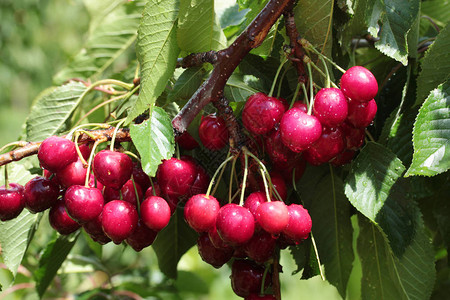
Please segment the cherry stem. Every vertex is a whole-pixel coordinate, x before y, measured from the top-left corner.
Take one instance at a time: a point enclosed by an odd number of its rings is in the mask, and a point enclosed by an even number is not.
[[[123,153],[128,155],[134,158],[139,162],[141,162],[141,159],[134,153],[130,151],[123,151]]]
[[[301,39],[299,42],[303,47],[304,48],[308,50],[311,50],[316,54],[321,57],[322,57],[335,67],[337,69],[343,73],[347,72],[333,61],[322,53],[315,49],[314,46],[305,39]]]
[[[114,130],[113,135],[111,141],[110,147],[110,151],[114,151],[114,146],[117,133],[120,127],[126,120],[125,118],[122,120],[117,124],[115,129]]]
[[[265,288],[265,282],[268,272],[270,268],[270,264],[268,262],[265,267],[264,273],[263,274],[261,286],[260,291],[260,295],[264,295],[265,290],[264,286]]]
[[[131,178],[135,194],[136,198],[137,208],[138,214],[140,217],[140,207],[141,203],[139,197],[136,185],[133,174],[131,177]]]
[[[216,178],[219,172],[228,162],[234,158],[234,156],[228,156],[222,164],[218,167],[213,176],[208,187],[206,194],[206,196],[209,196],[213,185]]]
[[[327,280],[326,279],[322,268],[320,259],[318,251],[313,234],[312,232],[310,233],[311,239],[311,240],[315,253],[318,264],[320,275],[323,281]]]
[[[8,174],[7,165],[5,165],[4,172],[5,185],[5,189],[9,189],[9,185]]]
[[[295,89],[294,95],[291,101],[289,108],[290,109],[292,108],[298,96],[298,94],[300,90],[300,88],[303,83],[298,82],[297,86],[296,87],[296,91]]]
[[[295,168],[296,170],[295,166],[292,171],[292,185],[294,190],[297,191],[295,176],[295,170],[296,172]]]
[[[76,151],[83,165],[86,166],[87,164],[87,163],[82,154],[79,148],[78,141],[78,137],[79,139],[80,133],[78,132],[76,132],[74,138],[74,140]]]
[[[176,143],[175,150],[176,157],[179,161],[180,159],[180,151],[178,143]]]
[[[154,196],[158,196],[156,194],[155,186],[153,181],[151,177],[149,175],[150,183],[152,188],[152,192]]]
[[[235,173],[235,169],[237,158],[237,156],[235,156],[232,162],[231,172],[230,173],[229,190],[228,197],[229,195],[229,203],[233,202],[232,201],[232,196],[231,198],[233,183],[233,178]]]
[[[82,124],[73,128],[67,135],[66,137],[69,139],[71,139],[73,134],[77,131],[79,131],[84,127],[97,127],[104,128],[106,129],[110,127],[110,125],[103,123],[89,123],[87,124]],[[85,133],[92,138],[88,133],[88,132],[83,130],[84,134]]]
[[[304,98],[306,102],[307,107],[309,107],[309,102],[308,95],[305,84],[303,83],[301,84],[304,94]]]
[[[85,187],[89,187],[89,182],[91,166],[92,162],[95,152],[96,147],[103,141],[99,140],[98,140],[94,142],[89,158],[88,163],[86,175],[85,182]]]
[[[367,130],[367,127],[365,130],[366,135],[368,136],[370,141],[375,142],[375,140],[371,133]]]
[[[260,172],[262,176],[263,180],[264,188],[265,188],[265,192],[267,200],[267,202],[271,202],[271,193],[269,193],[269,190],[266,177],[263,169],[260,166]],[[270,189],[272,192],[272,187]]]
[[[219,183],[222,178],[223,174],[225,170],[225,167],[223,167],[220,172],[217,180],[217,184],[214,187],[211,193],[211,194],[213,197],[219,185]],[[228,152],[228,156],[230,156],[231,152]]]
[[[231,198],[229,201],[229,203],[232,203],[235,198],[240,194],[241,190],[240,187]]]
[[[240,201],[239,205],[242,206],[243,206],[244,202],[244,198],[245,194],[246,184],[248,173],[248,152],[244,150],[244,171],[242,184],[242,188],[240,197]]]
[[[282,68],[286,62],[287,61],[286,57],[283,57],[283,59],[280,64],[275,75],[270,91],[268,95],[270,97],[272,97],[275,87],[278,77]]]
[[[320,57],[321,60],[324,66],[325,71],[326,75],[326,88],[330,88],[330,82],[331,84],[330,76],[326,61],[325,61],[323,57]]]
[[[280,80],[278,86],[277,94],[277,98],[280,98],[281,93],[282,83],[286,74],[289,69],[290,68],[285,68],[280,78]]]
[[[308,72],[309,76],[310,90],[310,105],[309,105],[307,114],[310,115],[311,115],[313,106],[314,104],[314,95],[313,80],[312,76],[311,63],[307,63]]]

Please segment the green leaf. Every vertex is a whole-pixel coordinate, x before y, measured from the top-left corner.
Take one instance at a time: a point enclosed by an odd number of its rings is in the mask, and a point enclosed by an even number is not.
[[[204,52],[212,50],[218,50],[226,48],[226,38],[221,28],[214,10],[214,0],[182,0],[180,3],[179,20],[178,24],[177,39],[179,47],[183,50],[189,52]]]
[[[144,1],[116,1],[107,3],[112,1],[89,1],[97,4],[89,4],[90,12],[95,16],[91,22],[88,38],[83,48],[65,68],[55,75],[54,79],[56,83],[61,83],[70,78],[97,78],[123,53],[135,42],[137,35],[137,30],[142,13]]]
[[[316,241],[320,259],[325,268],[325,272],[327,280],[336,287],[343,298],[345,299],[346,289],[352,268],[354,257],[352,245],[352,236],[353,230],[350,218],[350,205],[343,191],[343,182],[331,173],[327,176],[318,182],[316,192],[312,196],[312,205],[309,211],[312,218],[313,224],[312,230]]]
[[[45,249],[39,261],[39,267],[34,273],[34,278],[36,282],[36,289],[40,297],[42,297],[62,264],[65,260],[67,256],[70,252],[76,241],[79,234],[79,230],[77,233],[68,236],[64,236],[60,235],[55,239],[50,242]]]
[[[26,121],[26,125],[27,141],[41,141],[48,137],[62,132],[65,128],[65,123],[69,118],[80,102],[80,97],[86,89],[85,85],[79,82],[72,82],[65,85],[51,89],[40,95],[40,97],[34,101],[28,118]]]
[[[225,88],[225,97],[231,101],[240,102],[245,102],[249,96],[253,94],[258,92],[259,91],[255,89],[246,84],[242,78],[240,76],[236,75],[232,75],[227,82]]]
[[[450,11],[448,8],[448,0],[433,0],[429,1],[425,1],[421,3],[421,13],[424,15],[431,17],[439,26],[444,27],[450,20]]]
[[[375,43],[375,47],[384,54],[400,62],[406,66],[408,62],[408,55],[409,51],[407,41],[408,34],[416,20],[419,14],[420,0],[414,0],[406,1],[400,0],[376,0],[373,5],[367,13],[367,20],[369,27],[369,33],[380,40]],[[411,49],[411,51],[416,51],[416,49]],[[381,23],[381,30],[380,28],[379,23]]]
[[[134,144],[140,155],[143,170],[150,176],[155,176],[158,167],[162,160],[171,158],[174,151],[174,139],[173,130],[170,118],[162,108],[154,106],[150,113],[149,119],[146,120],[140,124],[132,125],[130,127],[130,134]]]
[[[176,102],[181,105],[187,102],[203,82],[203,75],[205,74],[205,70],[200,67],[196,68],[190,68],[185,70],[179,77],[175,83],[172,90],[168,93],[168,102]]]
[[[370,4],[371,0],[355,0],[353,8],[354,13],[351,19],[347,22],[340,28],[338,33],[341,46],[347,52],[351,51],[350,50],[352,38],[362,36],[368,32],[367,29],[368,27],[365,21],[365,14],[366,10],[370,8]]]
[[[174,71],[178,55],[180,51],[177,44],[176,38],[177,34],[178,0],[167,0],[163,1],[151,0],[146,4],[138,31],[138,37],[136,49],[139,62],[141,66],[141,86],[139,96],[135,105],[129,110],[127,121],[128,123],[153,105],[158,97],[161,95]]]
[[[430,240],[426,235],[420,217],[416,215],[417,223],[420,224],[411,243],[406,249],[402,256],[395,256],[391,249],[387,238],[378,227],[363,217],[359,217],[360,234],[358,238],[358,253],[360,257],[363,271],[362,284],[362,299],[408,299],[421,300],[429,299],[434,285],[435,276],[434,257]]]
[[[450,24],[448,24],[439,34],[433,44],[429,48],[426,53],[421,64],[421,68],[422,70],[417,80],[417,100],[416,105],[420,104],[425,98],[429,96],[430,91],[436,88],[440,84],[444,82],[450,78],[450,53],[448,50],[450,47]]]
[[[157,238],[153,244],[153,248],[157,256],[159,268],[164,274],[170,278],[177,278],[177,265],[181,257],[185,253],[196,243],[197,237],[197,233],[187,225],[183,218],[183,213],[181,208],[178,208],[175,213],[171,218],[169,224],[160,232],[158,234]]]
[[[431,92],[429,97],[425,101],[420,110],[414,125],[413,136],[413,141],[414,149],[413,160],[411,165],[405,176],[417,175],[432,176],[447,171],[450,167],[450,82],[447,81]]]

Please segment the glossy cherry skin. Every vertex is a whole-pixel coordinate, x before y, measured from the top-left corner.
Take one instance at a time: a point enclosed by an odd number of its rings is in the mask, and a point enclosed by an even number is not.
[[[319,139],[322,131],[322,127],[318,119],[314,116],[308,114],[297,108],[290,108],[283,116],[280,122],[280,133],[282,142],[292,151],[298,153],[310,147],[312,143]]]
[[[287,198],[287,187],[284,179],[280,173],[276,171],[271,171],[269,174],[271,178],[271,180],[273,187],[278,193],[282,199],[282,200],[286,200]],[[264,183],[262,177],[258,182],[259,187],[260,191],[265,191]],[[274,194],[272,198],[278,199]],[[269,184],[268,180],[267,179],[267,184]],[[270,187],[269,190],[270,192]]]
[[[147,190],[151,185],[150,177],[144,172],[139,162],[133,162],[133,168],[132,175],[135,182],[139,184],[143,191]]]
[[[240,245],[244,244],[250,240],[253,235],[255,228],[255,222],[254,218],[252,214],[247,208],[231,203],[223,206],[219,211],[216,222],[216,227],[219,234],[223,241],[233,246]]]
[[[276,297],[273,295],[259,295],[255,293],[256,294],[250,294],[249,296],[245,297],[245,300],[276,300]]]
[[[330,161],[331,164],[335,166],[341,166],[351,163],[356,153],[356,151],[354,150],[344,150],[343,152],[337,155],[334,159]]]
[[[208,235],[208,233],[204,232],[198,238],[197,242],[198,250],[199,254],[203,261],[211,265],[215,268],[220,268],[232,258],[234,250],[231,247],[227,248],[216,248],[212,243]]]
[[[75,185],[68,188],[64,196],[64,202],[69,216],[79,223],[85,223],[90,221],[98,217],[102,211],[104,204],[104,199],[102,194],[100,190],[96,188],[90,188],[79,185]]]
[[[120,190],[117,190],[109,187],[105,187],[103,192],[105,203],[114,200],[120,200],[120,194],[122,194],[122,200],[130,203],[137,207],[139,199],[139,202],[143,201],[143,197],[144,195],[140,186],[138,183],[133,183],[131,179],[124,184]]]
[[[291,165],[299,158],[300,154],[296,153],[292,151],[282,142],[280,129],[276,125],[275,128],[269,133],[265,139],[265,145],[266,151],[269,157],[273,163],[278,164],[276,163]]]
[[[127,202],[120,200],[113,200],[113,201],[106,203],[103,209],[102,214],[102,227],[104,232],[115,244],[119,244],[131,235],[135,229],[136,229],[139,217],[136,208],[131,204]]]
[[[253,236],[243,247],[246,254],[249,258],[259,263],[264,263],[272,257],[274,253],[276,243],[276,239],[270,234],[263,230],[261,230],[255,233]]]
[[[67,235],[74,232],[82,226],[72,219],[67,213],[63,201],[59,201],[49,210],[49,222],[52,227],[62,235]]]
[[[0,220],[5,221],[13,219],[17,217],[22,211],[25,206],[24,186],[16,183],[9,183],[9,187],[1,186],[0,189]]]
[[[225,121],[220,117],[212,114],[202,118],[198,131],[199,137],[203,145],[207,148],[211,150],[217,150],[221,149],[228,144],[228,140],[229,136]]]
[[[340,85],[341,89],[345,96],[351,99],[356,101],[365,102],[369,101],[375,97],[378,91],[378,84],[373,74],[367,69],[361,66],[354,66],[347,70],[342,76],[340,80]]]
[[[285,110],[283,102],[278,99],[274,97],[269,97],[263,93],[257,93],[250,96],[247,100],[244,107],[242,114],[242,120],[243,124],[248,131],[254,134],[265,134],[269,132],[280,120]]]
[[[170,220],[171,215],[171,211],[169,205],[166,200],[160,197],[156,196],[151,196],[145,199],[141,204],[140,208],[141,212],[141,217],[144,224],[151,229],[157,232],[161,230],[166,227]]]
[[[102,150],[95,155],[93,162],[93,169],[95,177],[105,186],[113,188],[118,190],[130,179],[133,169],[132,161],[130,157],[123,153],[114,151],[106,150]]]
[[[53,206],[57,201],[59,194],[59,186],[58,186],[50,180],[43,177],[37,176],[29,181],[24,188],[25,206],[30,212],[34,213],[41,212]]]
[[[173,158],[168,160],[164,160],[158,169],[157,176],[157,181],[161,189],[162,195],[170,197],[178,197],[187,193],[195,180],[197,175],[197,169],[195,165],[192,161]]]
[[[259,293],[261,286],[263,278],[264,271],[264,267],[256,264],[249,260],[244,260],[236,259],[233,263],[231,269],[231,284],[232,288],[236,295],[242,297],[246,297],[253,293]],[[269,280],[271,276],[267,276],[266,279],[265,286],[268,285]]]
[[[296,183],[303,175],[306,167],[306,161],[301,156],[291,164],[285,163],[280,163],[278,162],[273,164],[273,166],[274,170],[280,173],[287,184],[292,184],[292,183],[294,179]]]
[[[197,164],[196,166],[197,174],[193,183],[190,187],[186,198],[188,198],[194,195],[201,194],[205,194],[208,188],[210,182],[210,178],[208,174],[205,169],[201,166]]]
[[[334,127],[342,123],[346,119],[348,112],[348,106],[347,101],[344,95],[340,89],[334,88],[322,88],[316,95],[314,99],[313,113],[318,119],[323,126]]]
[[[88,161],[89,157],[91,153],[91,149],[88,144],[82,144],[78,146],[81,154],[86,161]]]
[[[198,194],[191,197],[186,203],[184,210],[184,218],[191,228],[198,232],[206,232],[214,228],[216,221],[217,216],[220,209],[220,205],[216,198],[210,195],[208,196],[204,194]]]
[[[329,161],[335,157],[345,149],[345,142],[343,134],[341,128],[337,127],[335,128],[324,128],[321,136],[311,147],[304,151],[303,156],[306,161],[312,165],[319,165]]]
[[[300,101],[296,101],[296,103],[295,101],[292,107],[295,107],[301,109],[303,112],[307,113],[308,109],[307,105],[304,103]]]
[[[84,185],[87,172],[87,168],[85,168],[83,164],[79,158],[76,161],[69,164],[64,168],[57,172],[56,175],[61,186],[67,188],[73,185]]]
[[[357,150],[363,145],[365,136],[365,128],[356,128],[346,122],[344,122],[341,126],[343,132],[345,143],[345,148],[348,149],[353,150]]]
[[[256,215],[257,210],[261,203],[263,203],[267,201],[267,199],[266,195],[264,191],[258,191],[252,193],[245,199],[244,203],[244,207],[248,209],[254,217],[255,222],[256,224],[257,226]]]
[[[290,238],[296,242],[300,242],[308,237],[312,227],[312,221],[310,216],[307,210],[301,205],[296,204],[292,204],[288,206],[289,216],[289,221],[287,226],[283,232],[288,238]]]
[[[135,230],[133,232],[126,240],[127,244],[131,246],[136,252],[140,252],[143,249],[153,244],[153,243],[157,236],[157,232],[149,228],[143,223],[141,219],[140,219]]]
[[[153,186],[148,187],[148,188],[145,193],[144,198],[147,198],[153,196],[161,196],[161,190],[159,186],[155,181],[153,184]],[[154,190],[155,192],[152,191]]]
[[[78,159],[78,155],[76,151],[75,144],[71,141],[67,139],[55,136],[51,136],[43,141],[39,148],[38,153],[38,157],[41,167],[53,173],[55,173],[62,169],[70,163],[74,162]]]
[[[199,145],[198,143],[192,136],[189,132],[185,131],[184,133],[177,137],[176,136],[176,141],[181,148],[187,150],[192,150],[200,146]]]
[[[364,128],[369,126],[372,122],[376,114],[377,110],[377,105],[374,99],[370,100],[370,101],[362,103],[354,100],[349,100],[349,110],[347,120],[351,125],[357,128]]]
[[[112,240],[104,234],[102,227],[102,214],[101,214],[94,219],[86,223],[82,224],[83,229],[89,234],[92,239],[93,240],[98,243],[103,245],[108,243]]]
[[[288,209],[284,202],[276,201],[262,203],[258,208],[256,214],[256,219],[259,225],[266,231],[272,234],[278,234],[283,231],[286,227],[289,219]]]
[[[231,246],[224,242],[218,233],[217,230],[216,226],[215,226],[210,230],[208,231],[208,235],[211,242],[214,246],[216,248],[230,248]]]

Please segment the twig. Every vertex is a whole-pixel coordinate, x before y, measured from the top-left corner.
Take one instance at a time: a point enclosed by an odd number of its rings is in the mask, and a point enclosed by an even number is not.
[[[209,51],[207,52],[190,54],[187,57],[178,59],[176,67],[179,68],[179,67],[184,68],[189,68],[202,65],[202,64],[206,63],[215,64],[217,61],[217,52],[215,51]]]

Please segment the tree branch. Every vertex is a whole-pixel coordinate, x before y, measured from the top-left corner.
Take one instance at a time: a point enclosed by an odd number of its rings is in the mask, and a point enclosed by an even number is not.
[[[215,64],[217,61],[217,52],[215,51],[207,51],[209,52],[197,53],[191,54],[186,57],[178,59],[176,67],[189,68],[197,66],[200,66],[205,63]]]

